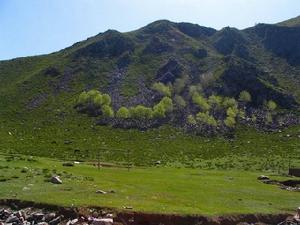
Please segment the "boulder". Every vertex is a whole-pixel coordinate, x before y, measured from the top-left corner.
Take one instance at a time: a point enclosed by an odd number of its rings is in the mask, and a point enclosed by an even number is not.
[[[56,214],[54,213],[49,213],[45,215],[45,221],[48,222],[52,220],[56,217]]]
[[[57,184],[62,184],[62,181],[59,176],[52,176],[50,181],[52,182],[50,183]]]
[[[74,163],[72,162],[64,162],[62,165],[65,167],[73,167],[74,165]]]
[[[13,213],[5,209],[1,209],[0,212],[0,218],[1,220],[5,220]]]
[[[112,225],[113,223],[113,219],[111,218],[100,218],[102,219],[95,218],[92,223],[92,225]]]
[[[270,178],[269,177],[264,175],[261,175],[256,179],[261,180],[269,180]]]
[[[34,213],[32,216],[33,220],[36,222],[42,221],[44,219],[45,215],[42,213],[36,212],[38,213]]]
[[[97,190],[96,193],[99,194],[107,194],[107,192],[102,190]]]
[[[61,217],[60,216],[54,219],[49,222],[49,225],[56,225],[60,223],[61,221]]]
[[[19,218],[17,216],[11,215],[10,218],[9,216],[5,222],[7,224],[8,223],[12,223],[19,224],[21,222]]]

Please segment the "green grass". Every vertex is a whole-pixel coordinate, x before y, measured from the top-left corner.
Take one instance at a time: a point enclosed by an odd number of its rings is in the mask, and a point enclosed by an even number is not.
[[[28,161],[29,157],[16,157],[10,162],[8,157],[0,156],[0,178],[5,178],[10,180],[0,182],[0,198],[15,198],[68,206],[103,206],[121,209],[125,206],[131,206],[135,210],[140,211],[170,213],[215,215],[234,213],[272,213],[292,210],[299,205],[299,193],[282,190],[277,186],[263,184],[256,179],[260,173],[235,171],[236,170],[223,171],[190,169],[162,168],[134,168],[129,171],[121,168],[104,168],[98,169],[85,163],[74,167],[63,167],[60,161],[42,158],[36,158],[32,161]],[[54,185],[44,180],[54,173],[61,174],[63,185]],[[116,193],[103,195],[94,193],[99,189],[107,191],[113,189]],[[270,174],[273,179],[286,179],[286,177],[273,176]],[[26,166],[29,170],[24,173],[20,172]]]
[[[289,163],[296,166],[300,166],[299,142],[300,126],[292,127],[281,132],[271,133],[260,132],[248,127],[239,127],[233,140],[229,140],[223,137],[208,138],[190,135],[179,129],[166,126],[156,129],[152,129],[145,131],[116,129],[105,126],[95,126],[92,118],[87,117],[67,109],[71,106],[65,106],[59,100],[55,102],[59,108],[50,108],[48,110],[25,115],[20,114],[18,119],[13,118],[0,121],[0,152],[9,153],[15,153],[64,159],[73,159],[78,158],[82,160],[96,159],[99,150],[102,161],[119,162],[127,161],[127,149],[130,153],[130,162],[136,165],[145,165],[150,166],[159,160],[163,165],[181,167],[192,167],[208,169],[225,169],[260,170],[286,171]],[[74,150],[79,150],[78,156],[74,155]],[[287,137],[288,133],[292,136]]]

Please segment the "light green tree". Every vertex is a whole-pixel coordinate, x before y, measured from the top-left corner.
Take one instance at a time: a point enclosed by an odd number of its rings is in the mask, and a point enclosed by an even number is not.
[[[87,93],[87,91],[86,93],[85,91],[81,93],[78,98],[77,103],[77,104],[82,105],[87,103],[89,97]]]
[[[168,97],[164,97],[160,102],[153,107],[153,114],[155,118],[162,118],[166,117],[166,113],[169,113],[173,111],[173,103],[172,99]]]
[[[229,116],[228,115],[224,121],[224,124],[228,127],[232,128],[235,127],[236,123],[236,121],[234,117]]]
[[[207,101],[206,98],[205,98],[199,94],[200,93],[195,92],[192,97],[192,99],[193,103],[200,107],[200,108],[202,111],[207,112],[210,108],[210,106]]]
[[[151,119],[153,117],[153,113],[151,108],[146,107],[142,105],[138,105],[134,107],[132,107],[129,109],[130,115],[132,118],[141,119]]]
[[[103,103],[103,96],[100,94],[98,94],[94,96],[92,101],[94,106],[98,107],[102,107],[101,106]]]
[[[196,125],[197,123],[197,122],[194,116],[192,115],[188,115],[187,120],[188,123],[192,125]]]
[[[156,118],[162,118],[166,117],[166,112],[165,108],[162,104],[158,104],[154,106],[153,109],[153,116]]]
[[[235,118],[239,112],[238,108],[234,107],[229,107],[226,112],[227,116]]]
[[[125,107],[120,107],[118,111],[116,113],[116,117],[119,118],[126,119],[130,117],[130,115],[129,110]]]
[[[269,100],[266,104],[268,110],[273,111],[277,108],[277,106],[276,102],[272,101],[274,100]]]
[[[163,83],[159,82],[155,83],[154,83],[152,87],[152,89],[160,93],[161,95],[170,97],[171,95],[171,90],[170,86],[164,85]]]
[[[222,96],[214,95],[210,95],[212,96],[209,96],[208,100],[208,104],[211,105],[209,106],[215,110],[218,110],[222,108],[222,103],[223,99]]]
[[[102,104],[105,105],[110,105],[111,103],[111,97],[107,94],[103,94],[102,97]]]
[[[196,120],[202,123],[206,124],[210,126],[217,126],[217,123],[216,119],[207,112],[199,112],[196,116]]]
[[[251,102],[252,98],[249,92],[245,90],[241,92],[240,91],[239,97],[239,101],[246,103]]]
[[[237,107],[237,103],[235,99],[233,98],[225,97],[223,101],[223,107],[227,108],[231,107],[235,107],[235,108]]]
[[[110,118],[114,117],[114,113],[113,109],[109,106],[107,105],[103,105],[102,108],[102,112],[104,117],[106,117]]]

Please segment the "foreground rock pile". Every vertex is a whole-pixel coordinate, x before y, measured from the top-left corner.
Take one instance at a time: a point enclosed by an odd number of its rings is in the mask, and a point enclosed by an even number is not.
[[[9,208],[0,208],[0,225],[57,225],[61,224],[68,225],[77,225],[81,224],[86,225],[111,225],[116,224],[113,220],[113,214],[108,214],[104,216],[101,216],[97,214],[92,214],[94,215],[88,217],[82,216],[75,218],[71,219],[59,214],[55,212],[44,212],[39,209],[27,208],[20,210],[13,210]]]
[[[33,206],[28,204],[24,206],[19,205],[23,202],[17,202],[20,204],[15,204],[11,201],[8,207],[5,203],[3,207],[0,202],[0,225],[201,225],[199,224],[208,225],[300,225],[300,206],[297,210],[296,214],[268,214],[264,215],[256,214],[219,216],[215,217],[195,216],[169,215],[148,213],[150,214],[129,211],[115,212],[110,209],[96,208],[69,208],[50,206],[42,204]]]

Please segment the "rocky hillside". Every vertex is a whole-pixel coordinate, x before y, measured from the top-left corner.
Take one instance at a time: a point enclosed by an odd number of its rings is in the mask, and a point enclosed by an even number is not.
[[[100,118],[99,123],[109,123],[117,126],[130,127],[134,126],[147,127],[169,122],[186,126],[199,127],[198,121],[224,130],[237,120],[256,124],[260,116],[265,124],[271,124],[275,117],[282,120],[287,124],[289,120],[280,118],[276,115],[288,115],[292,123],[297,121],[300,99],[300,34],[299,17],[279,24],[260,24],[243,30],[227,27],[219,30],[188,23],[176,23],[164,20],[155,22],[135,31],[123,33],[113,30],[109,30],[60,51],[47,55],[14,59],[0,62],[0,117],[16,120],[25,120],[27,114],[33,114],[39,117],[47,115],[59,115],[67,116],[69,111],[74,111],[74,106],[78,111],[95,116],[108,115],[109,118]],[[102,99],[98,104],[91,104],[92,98],[85,96],[91,90],[98,90],[101,99],[104,92],[109,98],[108,106],[104,111]],[[123,116],[116,116],[121,107],[128,109]],[[169,109],[162,107],[166,102],[166,98],[172,100]],[[148,121],[137,120],[138,116],[134,117],[142,111],[142,117]],[[246,93],[248,100],[241,98],[241,93]],[[166,116],[152,116],[159,111]],[[84,92],[80,103],[77,97]],[[204,108],[205,103],[209,104],[209,109]],[[218,104],[224,108],[218,111]],[[228,101],[236,101],[228,105]],[[275,102],[275,107],[270,106]],[[235,113],[228,112],[232,109]]]

